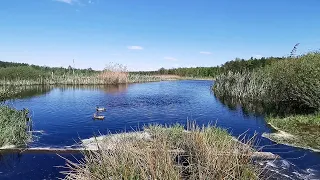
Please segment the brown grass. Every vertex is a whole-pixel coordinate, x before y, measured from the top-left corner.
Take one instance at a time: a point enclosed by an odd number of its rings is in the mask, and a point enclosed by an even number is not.
[[[186,132],[181,125],[178,125],[168,128],[161,126],[149,126],[144,130],[151,134],[151,139],[145,139],[141,138],[124,136],[118,137],[117,141],[111,138],[106,138],[100,143],[98,151],[87,151],[83,153],[84,159],[77,163],[67,160],[67,165],[68,171],[62,173],[66,175],[65,179],[69,180],[104,179],[159,179],[163,180],[186,179],[259,179],[261,170],[252,164],[252,153],[255,151],[250,147],[252,143],[251,140],[245,145],[236,141],[223,129],[208,126],[200,128],[193,125]],[[112,144],[112,149],[110,149],[110,144]]]
[[[98,77],[100,80],[101,78],[105,85],[106,84],[124,84],[128,82],[128,73],[126,72],[109,71],[108,71],[105,71],[101,72],[98,76]]]

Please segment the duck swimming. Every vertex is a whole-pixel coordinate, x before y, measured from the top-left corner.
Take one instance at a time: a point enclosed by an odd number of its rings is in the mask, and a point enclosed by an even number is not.
[[[101,112],[106,111],[106,108],[102,107],[98,107],[97,105],[96,110],[96,111]]]
[[[96,114],[98,113],[94,113],[93,115],[93,119],[102,120],[106,119],[105,118],[105,116],[99,115]]]

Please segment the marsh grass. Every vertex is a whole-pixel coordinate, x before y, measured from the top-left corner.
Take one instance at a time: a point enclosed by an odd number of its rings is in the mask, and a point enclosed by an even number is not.
[[[29,67],[18,67],[0,68],[0,73],[1,77],[0,81],[0,85],[12,86],[39,85],[99,85],[120,84],[141,82],[145,82],[160,81],[161,79],[156,77],[145,75],[130,74],[127,70],[126,67],[119,64],[110,64],[102,71],[97,71],[89,73],[80,73],[82,72],[74,73],[70,73],[72,72],[62,74],[60,73],[56,74],[53,72],[45,72]]]
[[[13,79],[7,80],[9,79],[4,79],[0,80],[1,85],[19,86],[32,85],[102,85],[123,84],[128,83],[149,82],[160,81],[161,79],[156,77],[145,75],[136,75],[120,72],[114,72],[102,71],[101,73],[93,75],[67,75],[63,76],[45,77],[41,77],[34,79],[27,79],[29,78],[23,79],[19,78]]]
[[[159,179],[164,180],[187,179],[259,179],[262,171],[252,163],[251,155],[254,151],[251,147],[252,141],[242,144],[232,138],[225,130],[218,128],[209,126],[200,128],[194,125],[189,125],[186,131],[182,125],[177,125],[170,127],[155,125],[145,127],[145,131],[151,135],[151,139],[147,139],[124,136],[119,139],[115,142],[111,142],[113,147],[111,150],[103,145],[110,144],[111,138],[105,138],[99,145],[99,151],[87,151],[83,152],[84,158],[76,163],[67,160],[67,166],[68,170],[62,173],[66,175],[65,179],[69,180],[102,179]]]
[[[306,113],[315,112],[320,110],[320,52],[313,52],[294,58],[288,58],[275,62],[270,65],[254,71],[246,71],[241,73],[235,72],[228,72],[217,77],[214,85],[213,90],[218,98],[234,98],[243,103],[253,103],[258,102],[268,108],[273,108],[277,111],[285,114],[302,112]]]
[[[27,117],[28,111],[26,110],[17,110],[10,107],[9,106],[1,105],[0,108],[0,147],[10,145],[20,146],[25,145],[30,139],[31,141],[31,135],[29,132],[29,125],[32,121]]]
[[[283,118],[279,117],[273,117],[271,116],[267,117],[267,122],[271,124],[273,126],[293,135],[295,137],[291,138],[282,138],[272,139],[274,140],[281,143],[292,144],[298,146],[320,150],[320,114],[318,113],[319,114],[303,115],[294,115]]]

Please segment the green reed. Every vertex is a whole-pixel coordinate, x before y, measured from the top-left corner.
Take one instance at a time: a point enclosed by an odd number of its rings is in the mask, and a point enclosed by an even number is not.
[[[250,72],[246,71],[241,73],[233,72],[227,72],[217,77],[213,89],[217,97],[222,98],[235,98],[245,102],[259,102],[279,109],[294,110],[303,110],[320,111],[320,53],[316,52],[312,52],[295,58],[287,58],[283,60],[275,62],[270,65]]]
[[[26,144],[27,142],[31,140],[31,135],[29,131],[31,121],[28,117],[28,110],[17,110],[8,106],[2,105],[0,107],[0,147],[9,145],[22,146]]]

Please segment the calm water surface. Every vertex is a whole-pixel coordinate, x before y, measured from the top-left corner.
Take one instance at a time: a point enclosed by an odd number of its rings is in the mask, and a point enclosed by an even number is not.
[[[267,162],[272,166],[277,166],[288,174],[288,178],[299,179],[306,179],[319,178],[320,162],[320,154],[296,148],[274,144],[268,140],[261,137],[262,132],[271,132],[270,127],[266,124],[263,117],[244,113],[240,107],[231,109],[221,103],[211,92],[212,81],[169,81],[167,82],[160,82],[113,86],[53,87],[49,90],[40,89],[44,94],[28,97],[9,102],[9,104],[20,109],[25,107],[30,109],[32,117],[34,131],[41,131],[45,133],[34,133],[35,139],[29,146],[34,147],[63,147],[73,145],[81,139],[89,138],[96,134],[114,133],[141,129],[144,124],[154,123],[163,124],[172,124],[177,123],[186,124],[187,120],[195,120],[199,125],[211,123],[229,130],[235,137],[245,132],[250,136],[258,132],[259,145],[264,146],[263,150],[277,153],[287,161],[273,163]],[[7,153],[0,156],[0,179],[54,179],[62,176],[58,172],[64,169],[55,166],[63,166],[66,161],[54,154],[21,154]],[[107,117],[104,121],[98,121],[91,119],[97,105],[104,106],[108,111],[101,113]]]

